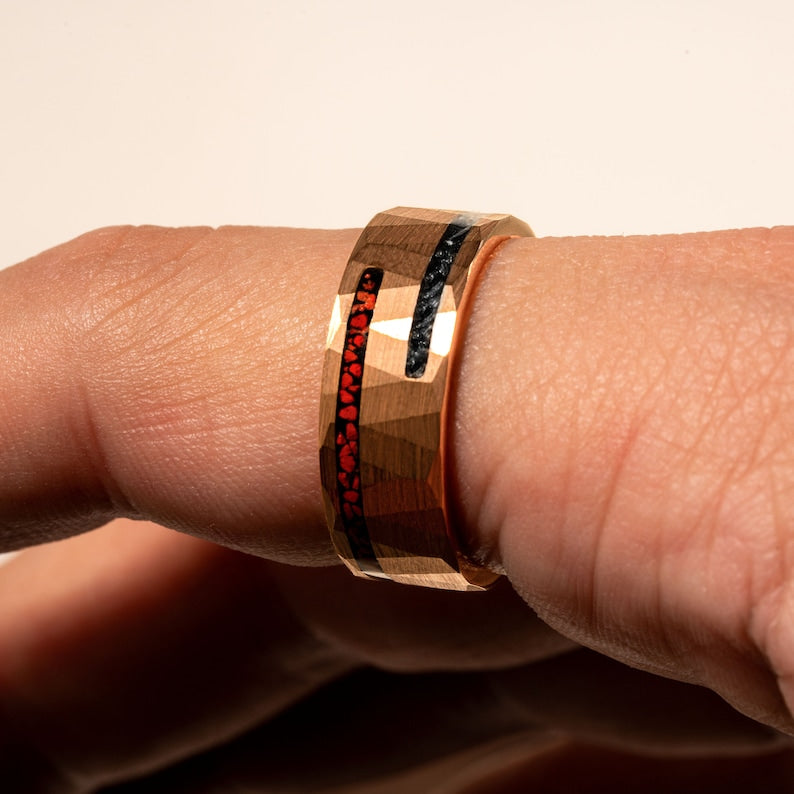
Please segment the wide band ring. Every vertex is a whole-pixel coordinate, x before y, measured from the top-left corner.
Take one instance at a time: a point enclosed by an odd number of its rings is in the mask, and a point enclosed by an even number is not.
[[[529,227],[514,217],[407,208],[396,208],[377,215],[362,233],[349,259],[333,309],[324,363],[320,415],[320,462],[324,505],[333,543],[341,559],[357,575],[445,589],[482,590],[498,577],[470,561],[462,551],[449,521],[450,511],[446,501],[447,437],[455,364],[481,267],[506,237],[533,235]]]

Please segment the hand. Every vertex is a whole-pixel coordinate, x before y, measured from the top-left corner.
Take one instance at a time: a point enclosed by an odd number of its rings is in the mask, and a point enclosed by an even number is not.
[[[595,770],[619,784],[670,790],[671,781],[790,777],[787,741],[776,731],[743,718],[707,690],[648,676],[574,645],[533,616],[506,581],[484,596],[439,593],[355,580],[333,563],[317,495],[316,394],[327,313],[355,233],[247,229],[199,230],[113,229],[93,233],[0,274],[3,397],[0,407],[2,543],[7,550],[74,534],[120,515],[155,520],[194,537],[127,520],[67,541],[28,550],[0,570],[0,769],[24,791],[81,792],[124,779],[146,778],[143,790],[221,791],[242,781],[256,790],[429,791],[442,782],[461,791],[497,791],[535,779],[585,786]],[[568,636],[633,665],[708,686],[766,725],[788,731],[786,570],[789,403],[787,369],[791,292],[786,268],[794,232],[783,230],[657,239],[512,241],[492,262],[468,328],[453,444],[460,476],[458,497],[471,547],[505,569],[513,585],[547,622]],[[664,763],[619,755],[618,749],[679,757]],[[716,765],[680,758],[721,755]]]

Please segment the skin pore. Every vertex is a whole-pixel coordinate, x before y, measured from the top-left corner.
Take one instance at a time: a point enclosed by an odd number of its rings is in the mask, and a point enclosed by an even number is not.
[[[794,515],[794,378],[794,228],[655,237],[510,240],[497,251],[479,290],[465,336],[451,437],[463,538],[472,553],[510,579],[484,596],[458,596],[355,581],[336,566],[319,502],[316,427],[318,388],[329,309],[356,230],[122,228],[98,230],[0,273],[0,378],[0,549],[11,550],[41,543],[0,569],[0,725],[10,726],[0,762],[43,781],[39,791],[82,792],[104,782],[144,775],[213,750],[270,721],[329,681],[374,667],[424,676],[441,670],[465,676],[472,699],[483,685],[500,693],[499,708],[481,708],[475,745],[518,732],[532,750],[552,747],[538,728],[551,726],[592,742],[603,721],[591,698],[573,685],[585,674],[623,684],[640,673],[575,647],[578,642],[624,664],[713,690],[762,726],[740,717],[705,690],[666,682],[637,708],[617,706],[610,739],[616,747],[673,748],[680,724],[665,725],[657,703],[707,715],[688,747],[744,755],[786,744],[772,728],[792,734],[794,652],[790,552]],[[557,675],[553,706],[540,696]],[[118,713],[126,714],[124,733],[114,730]],[[639,712],[656,714],[640,731]],[[119,516],[126,520],[80,535]]]

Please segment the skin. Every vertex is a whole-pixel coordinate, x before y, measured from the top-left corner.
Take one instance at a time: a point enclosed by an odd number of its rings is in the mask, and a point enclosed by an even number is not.
[[[357,232],[251,228],[169,229],[100,229],[0,273],[0,550],[28,549],[0,569],[0,777],[25,792],[154,791],[400,791],[521,792],[530,784],[580,791],[607,778],[612,790],[670,791],[677,787],[764,782],[764,791],[790,791],[794,654],[791,552],[794,474],[794,228],[659,237],[511,240],[494,254],[466,328],[451,438],[461,538],[479,561],[506,574],[498,586],[484,595],[442,593],[356,580],[336,564],[322,516],[316,448],[317,398],[328,310]]]

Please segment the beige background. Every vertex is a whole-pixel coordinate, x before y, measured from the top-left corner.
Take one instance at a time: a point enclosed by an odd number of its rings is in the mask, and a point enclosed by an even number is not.
[[[539,235],[658,232],[791,223],[794,176],[794,2],[670,0],[656,3],[637,0],[491,2],[263,0],[0,0],[0,210],[0,267],[93,227],[113,223],[204,224],[243,223],[336,226],[363,225],[374,212],[398,203],[511,212],[527,219]]]

